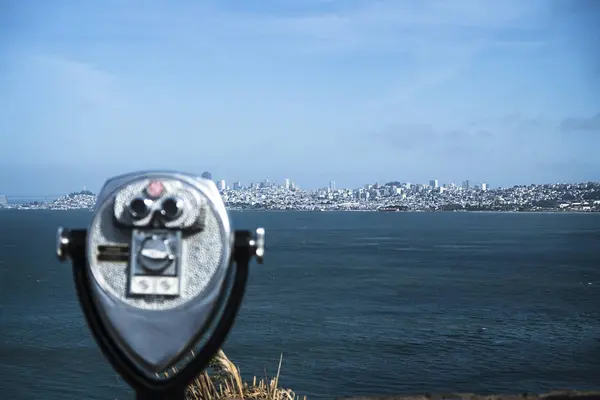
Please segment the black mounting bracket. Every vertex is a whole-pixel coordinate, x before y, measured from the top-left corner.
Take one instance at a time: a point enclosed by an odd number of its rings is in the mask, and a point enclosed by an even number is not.
[[[254,256],[262,264],[264,253],[264,229],[259,228],[254,236],[247,230],[235,231],[232,260],[236,265],[233,271],[231,292],[224,306],[220,319],[216,324],[212,334],[203,347],[188,364],[170,377],[159,380],[153,380],[145,377],[123,353],[111,339],[99,315],[88,286],[91,277],[87,264],[86,246],[87,242],[87,230],[70,230],[59,228],[57,236],[57,254],[60,260],[71,259],[76,291],[88,325],[103,354],[113,367],[136,392],[136,400],[184,400],[186,388],[198,374],[204,370],[212,357],[216,354],[223,344],[234,322],[240,307],[245,291],[248,276],[249,262]]]

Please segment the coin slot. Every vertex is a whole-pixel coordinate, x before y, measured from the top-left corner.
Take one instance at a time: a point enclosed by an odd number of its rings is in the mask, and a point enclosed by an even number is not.
[[[98,261],[126,262],[129,258],[130,250],[129,245],[98,245],[98,253],[97,257]]]

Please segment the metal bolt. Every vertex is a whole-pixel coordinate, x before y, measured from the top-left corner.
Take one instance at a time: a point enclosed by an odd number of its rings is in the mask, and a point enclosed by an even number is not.
[[[262,264],[264,260],[265,234],[265,229],[261,227],[256,229],[255,237],[253,245],[255,250],[255,256],[258,263]]]
[[[68,249],[70,241],[70,231],[62,227],[57,228],[56,241],[56,253],[58,258],[61,262],[66,260],[69,256],[69,249]]]

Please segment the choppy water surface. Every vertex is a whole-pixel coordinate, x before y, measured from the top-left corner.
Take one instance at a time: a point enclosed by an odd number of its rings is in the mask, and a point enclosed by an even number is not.
[[[243,309],[224,349],[240,366],[245,376],[275,374],[279,355],[284,354],[281,383],[316,400],[344,395],[428,391],[524,392],[568,388],[599,388],[600,380],[600,215],[578,214],[397,213],[231,213],[237,228],[267,227],[266,264],[254,265]],[[6,399],[129,399],[133,395],[104,361],[86,327],[74,293],[69,264],[59,264],[54,255],[54,235],[57,224],[85,228],[92,214],[86,212],[0,211],[0,394]]]

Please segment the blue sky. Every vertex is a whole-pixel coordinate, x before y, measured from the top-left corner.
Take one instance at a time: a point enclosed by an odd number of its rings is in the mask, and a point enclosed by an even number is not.
[[[0,194],[55,194],[85,186],[97,190],[106,177],[134,170],[160,168],[213,172],[215,179],[254,181],[265,178],[280,181],[287,177],[308,188],[325,186],[332,178],[342,187],[389,181],[426,182],[437,177],[441,182],[488,181],[492,186],[543,182],[600,180],[600,28],[593,26],[600,16],[599,5],[593,1],[542,0],[425,0],[403,1],[350,0],[172,1],[145,0],[67,1],[4,1],[0,13],[0,133]]]

